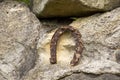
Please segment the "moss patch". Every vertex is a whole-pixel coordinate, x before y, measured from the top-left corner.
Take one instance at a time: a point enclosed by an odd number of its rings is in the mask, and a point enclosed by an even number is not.
[[[28,5],[30,5],[30,0],[16,0],[19,1],[24,2]]]

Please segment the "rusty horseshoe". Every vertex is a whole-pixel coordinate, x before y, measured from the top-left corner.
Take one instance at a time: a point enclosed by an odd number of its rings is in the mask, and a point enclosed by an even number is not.
[[[71,66],[74,66],[78,64],[79,62],[79,58],[81,57],[81,53],[82,53],[84,47],[81,39],[81,35],[79,31],[79,30],[76,29],[71,26],[64,26],[66,27],[62,27],[58,28],[52,37],[50,47],[50,55],[51,55],[50,59],[50,63],[52,64],[56,64],[57,61],[56,56],[57,55],[56,52],[57,46],[57,42],[59,38],[64,32],[69,31],[73,34],[72,35],[75,39],[76,44],[75,47],[75,52],[73,58],[70,63]]]

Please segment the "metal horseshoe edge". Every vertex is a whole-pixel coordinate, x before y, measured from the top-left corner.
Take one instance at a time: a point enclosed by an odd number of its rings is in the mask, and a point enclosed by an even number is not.
[[[70,31],[75,40],[75,52],[73,58],[70,63],[71,66],[74,66],[78,64],[79,62],[79,60],[83,51],[84,46],[83,45],[81,38],[82,37],[79,31],[79,30],[76,29],[71,26],[64,26],[66,27],[62,27],[58,28],[52,37],[50,45],[50,57],[51,55],[50,59],[50,63],[52,64],[56,64],[57,62],[56,54],[57,56],[56,52],[57,46],[57,41],[59,40],[60,36],[64,34],[66,31]]]

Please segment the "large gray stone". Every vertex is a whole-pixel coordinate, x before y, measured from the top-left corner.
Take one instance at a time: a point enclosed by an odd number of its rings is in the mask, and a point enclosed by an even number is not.
[[[42,18],[59,17],[77,16],[89,15],[96,12],[102,11],[106,11],[111,10],[119,6],[120,2],[120,0],[33,0],[32,4],[33,4],[32,8],[34,13],[38,15],[38,16]]]
[[[0,80],[18,80],[24,76],[28,71],[34,67],[36,59],[37,59],[36,46],[37,40],[39,37],[38,38],[39,30],[41,25],[39,21],[36,17],[29,9],[25,4],[10,0],[11,1],[7,0],[0,3]]]
[[[39,56],[38,60],[37,60],[35,68],[30,71],[24,79],[27,80],[55,80],[63,78],[75,73],[83,72],[87,73],[96,74],[108,73],[113,74],[120,74],[120,58],[116,55],[119,55],[120,49],[120,8],[118,8],[114,10],[113,11],[104,13],[105,14],[97,14],[89,17],[83,18],[78,19],[74,21],[70,25],[77,29],[81,32],[82,36],[83,43],[85,47],[81,58],[80,57],[80,62],[77,66],[73,67],[69,66],[71,65],[69,64],[72,58],[74,53],[75,43],[73,37],[68,33],[62,35],[58,43],[57,50],[57,64],[53,65],[51,65],[49,61],[50,55],[50,41],[56,29],[50,31],[45,33],[39,40],[37,47]],[[119,80],[119,78],[116,78],[116,80],[118,79]],[[68,80],[71,78],[67,78]],[[88,80],[90,79],[85,79]]]
[[[75,73],[71,75],[64,78],[64,77],[61,79],[59,80],[120,80],[120,76],[115,75],[111,74],[103,74],[99,75],[91,74],[79,73]]]

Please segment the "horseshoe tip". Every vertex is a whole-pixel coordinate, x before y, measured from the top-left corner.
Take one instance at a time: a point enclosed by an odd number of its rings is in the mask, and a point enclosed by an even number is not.
[[[56,58],[50,58],[50,63],[52,64],[56,64]]]

